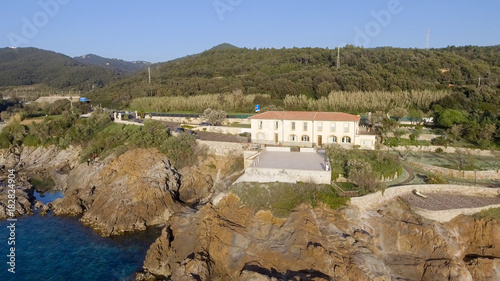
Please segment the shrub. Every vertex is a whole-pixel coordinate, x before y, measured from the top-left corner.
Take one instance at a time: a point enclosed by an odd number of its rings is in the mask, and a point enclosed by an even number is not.
[[[442,153],[445,151],[441,148],[438,148],[434,151],[437,153]]]
[[[447,182],[442,176],[438,175],[430,175],[429,177],[428,175],[426,182],[429,184],[446,184]]]

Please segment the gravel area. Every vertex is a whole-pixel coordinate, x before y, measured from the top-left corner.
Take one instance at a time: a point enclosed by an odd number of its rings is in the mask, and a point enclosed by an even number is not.
[[[490,205],[500,204],[500,197],[493,197],[471,196],[456,195],[450,194],[424,194],[428,198],[423,198],[412,193],[402,196],[402,199],[409,203],[412,206],[424,209],[431,210],[448,210],[452,209],[473,208],[482,207]]]

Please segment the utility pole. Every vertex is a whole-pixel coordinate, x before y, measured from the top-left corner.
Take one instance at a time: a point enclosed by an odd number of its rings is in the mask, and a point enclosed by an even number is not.
[[[149,80],[149,84],[151,84],[151,70],[149,65],[148,68],[148,72]]]
[[[337,50],[337,69],[341,68],[340,67],[340,47],[338,47]]]
[[[480,87],[481,83],[481,77],[479,77],[478,83],[478,87]]]

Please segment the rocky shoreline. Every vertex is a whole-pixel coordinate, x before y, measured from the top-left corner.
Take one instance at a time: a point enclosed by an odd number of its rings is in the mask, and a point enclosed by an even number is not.
[[[63,151],[43,148],[28,149],[5,155],[6,164],[30,174],[52,174],[58,188],[64,191],[64,197],[44,206],[44,210],[52,209],[55,215],[80,216],[82,222],[103,236],[117,235],[145,229],[150,226],[164,226],[161,235],[151,246],[144,261],[143,270],[136,275],[136,280],[494,280],[500,278],[500,242],[498,221],[460,216],[444,224],[426,219],[413,212],[405,202],[396,198],[372,210],[364,210],[351,206],[338,210],[302,205],[286,218],[277,218],[267,211],[254,212],[231,193],[222,193],[218,187],[230,183],[231,172],[227,159],[210,157],[210,162],[200,159],[199,167],[190,167],[177,171],[165,156],[153,149],[133,149],[115,158],[109,157],[91,165],[78,162],[78,149]],[[23,208],[27,214],[36,203],[27,191]]]

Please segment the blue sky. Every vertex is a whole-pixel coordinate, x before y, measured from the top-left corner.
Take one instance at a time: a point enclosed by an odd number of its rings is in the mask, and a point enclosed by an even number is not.
[[[347,44],[362,45],[366,47],[389,46],[411,48],[426,48],[426,30],[430,29],[430,47],[436,48],[449,46],[475,45],[486,46],[500,44],[500,1],[488,0],[467,1],[461,0],[448,1],[428,0],[362,0],[358,1],[320,0],[183,0],[110,1],[102,0],[0,0],[0,47],[35,47],[58,52],[71,56],[93,53],[105,57],[156,62],[166,61],[187,55],[201,52],[221,43],[227,42],[239,47],[258,48],[324,47],[333,48]]]

